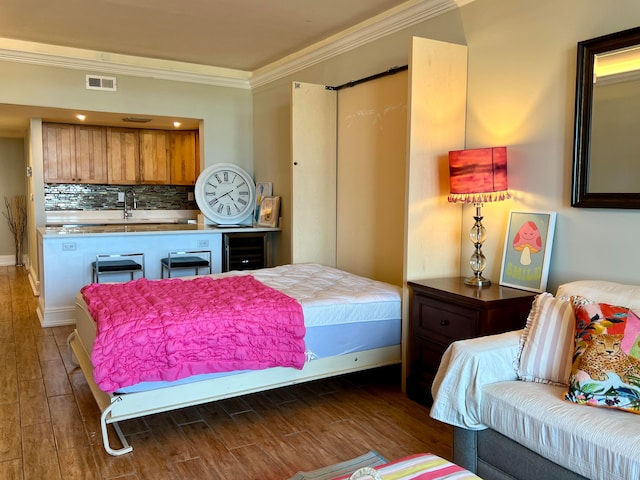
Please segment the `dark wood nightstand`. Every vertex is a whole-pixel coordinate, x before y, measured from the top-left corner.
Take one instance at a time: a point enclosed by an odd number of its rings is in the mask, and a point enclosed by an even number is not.
[[[475,337],[495,334],[523,328],[536,293],[493,284],[487,287],[478,288],[465,285],[463,277],[444,278],[409,281],[410,293],[409,368],[409,376],[407,380],[407,393],[410,398],[426,405],[432,404],[431,386],[445,349],[454,341]]]

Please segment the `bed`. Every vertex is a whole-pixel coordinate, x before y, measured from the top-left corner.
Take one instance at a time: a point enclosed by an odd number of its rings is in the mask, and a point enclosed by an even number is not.
[[[260,391],[397,363],[401,363],[401,288],[316,264],[296,264],[250,271],[238,271],[206,276],[216,279],[232,276],[250,276],[261,283],[297,300],[302,307],[304,326],[305,361],[302,368],[276,367],[259,370],[249,370],[195,375],[175,381],[145,381],[108,393],[99,388],[94,378],[94,367],[91,356],[96,336],[96,325],[81,293],[76,296],[76,327],[68,339],[69,353],[75,363],[81,368],[101,412],[100,422],[104,448],[110,455],[121,455],[132,451],[117,422]],[[108,425],[112,425],[122,445],[121,449],[111,447],[107,429]],[[185,277],[179,281],[195,280],[196,277]]]

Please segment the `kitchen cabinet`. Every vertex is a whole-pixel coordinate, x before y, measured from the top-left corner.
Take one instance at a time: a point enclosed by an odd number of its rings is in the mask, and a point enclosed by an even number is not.
[[[169,135],[170,139],[171,179],[170,183],[174,185],[195,185],[196,180],[199,173],[199,145],[198,132],[194,131],[171,131]]]
[[[52,123],[43,123],[43,157],[44,178],[46,183],[72,183],[125,185],[150,184],[195,185],[199,170],[199,140],[197,131],[178,131],[109,127]]]
[[[111,127],[107,129],[108,155],[108,183],[118,185],[132,185],[140,183],[139,139],[138,130],[129,128],[119,128]]]
[[[140,166],[140,183],[145,184],[170,184],[170,159],[169,132],[162,130],[140,130],[138,133],[139,138]]]
[[[535,293],[494,284],[480,288],[466,285],[462,277],[443,278],[409,281],[410,296],[409,303],[410,316],[409,337],[409,376],[407,380],[407,393],[410,398],[428,405],[432,403],[431,386],[444,352],[452,342],[474,337],[490,335],[523,328],[532,305]]]
[[[43,144],[44,178],[46,183],[85,183],[90,184],[107,183],[107,160],[106,127],[48,123],[43,123]]]

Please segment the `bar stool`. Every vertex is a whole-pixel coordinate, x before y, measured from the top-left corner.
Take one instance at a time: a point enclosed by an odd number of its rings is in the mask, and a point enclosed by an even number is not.
[[[198,250],[196,251],[173,251],[168,253],[168,257],[161,259],[161,278],[164,278],[165,270],[168,272],[168,278],[171,278],[171,273],[173,270],[184,269],[195,269],[195,275],[199,275],[199,268],[208,268],[211,274],[211,250]]]
[[[96,255],[96,261],[91,263],[92,269],[92,283],[100,283],[100,277],[105,274],[124,273],[130,273],[131,280],[133,280],[135,272],[141,272],[143,278],[145,276],[144,257],[144,253],[126,253],[122,254],[100,254]]]

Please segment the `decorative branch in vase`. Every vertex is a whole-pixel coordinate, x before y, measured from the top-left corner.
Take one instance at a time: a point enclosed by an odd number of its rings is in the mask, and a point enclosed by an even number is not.
[[[26,231],[27,221],[27,212],[26,197],[23,195],[17,195],[11,198],[4,197],[6,212],[3,212],[8,224],[14,239],[15,251],[15,266],[23,266],[22,247]]]

